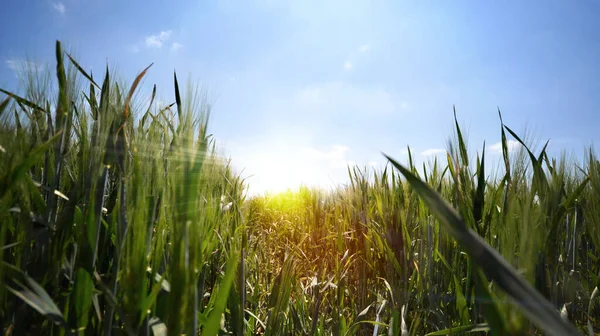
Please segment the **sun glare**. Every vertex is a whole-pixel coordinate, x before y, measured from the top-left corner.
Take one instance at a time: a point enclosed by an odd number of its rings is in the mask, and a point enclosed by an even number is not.
[[[320,152],[310,149],[301,149],[282,154],[271,154],[259,156],[255,158],[249,157],[244,162],[245,174],[248,178],[248,192],[250,196],[267,193],[271,194],[284,192],[288,190],[297,190],[302,186],[314,187],[322,189],[326,189],[343,182],[347,174],[347,161],[340,157],[334,158],[327,156],[319,156]]]

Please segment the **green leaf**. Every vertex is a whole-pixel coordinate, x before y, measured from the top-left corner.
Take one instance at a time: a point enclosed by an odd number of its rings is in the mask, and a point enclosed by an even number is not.
[[[481,269],[477,268],[475,270],[475,290],[477,299],[483,307],[483,314],[490,327],[490,332],[492,336],[498,336],[507,335],[506,326],[500,311],[492,297],[488,282]]]
[[[10,101],[10,99],[12,98],[8,97],[1,102],[0,103],[0,115],[1,117],[4,111],[8,105]]]
[[[77,328],[85,328],[87,325],[89,317],[89,311],[92,305],[92,298],[93,284],[91,275],[82,268],[79,268],[76,273],[74,289],[73,288],[72,297],[70,301],[74,303],[75,310],[77,318]]]
[[[525,144],[518,136],[516,133],[506,126],[504,126],[507,131],[526,149],[530,157],[534,171],[534,177],[533,177],[535,184],[535,188],[540,194],[540,198],[545,199],[546,194],[548,189],[548,182],[547,180],[541,164],[534,155]]]
[[[20,298],[32,308],[45,317],[55,323],[63,327],[70,335],[70,331],[62,313],[44,289],[35,281],[16,267],[5,262],[2,262],[3,267],[7,274],[7,275],[17,287],[16,289],[12,287],[7,283],[5,285],[8,290],[16,296]]]
[[[469,160],[465,142],[457,120],[456,114],[456,110],[455,106],[453,106],[455,125],[457,133],[459,143],[460,155],[464,165],[467,166],[469,165]]]
[[[2,186],[0,193],[0,204],[1,204],[3,197],[15,186],[15,182],[19,180],[31,167],[37,163],[41,155],[45,153],[51,146],[55,142],[61,137],[62,132],[60,131],[44,143],[38,146],[29,153],[27,155],[25,159],[13,169],[10,173],[6,175],[4,181],[1,181],[0,186]]]
[[[484,323],[480,324],[475,324],[463,326],[441,330],[425,334],[425,336],[430,336],[455,335],[472,333],[477,332],[486,332],[490,330],[489,326]]]
[[[473,214],[475,222],[478,232],[481,236],[485,236],[486,232],[485,231],[484,225],[481,221],[483,217],[484,208],[485,188],[486,183],[485,178],[485,142],[484,142],[481,159],[477,166],[477,173],[478,177],[477,188],[473,200]]]
[[[508,153],[509,153],[508,148],[507,141],[500,109],[498,107],[498,112],[501,124],[501,134],[502,150],[505,167],[506,173],[505,171],[507,181],[508,184],[510,180],[510,161]]]
[[[175,95],[178,112],[178,117],[180,124],[182,121],[182,109],[181,102],[180,91],[178,82],[175,70],[174,73],[174,85]]]
[[[216,298],[215,304],[208,316],[208,319],[202,330],[202,335],[217,335],[220,328],[221,317],[225,310],[230,290],[232,286],[237,268],[237,264],[239,260],[239,256],[237,253],[233,253],[229,258],[225,271],[225,275],[219,284],[218,294]]]
[[[67,56],[79,72],[90,81],[90,83],[99,89],[100,89],[100,86],[97,84],[95,82],[91,76],[87,74],[87,73],[75,60],[69,53],[66,53]]]
[[[36,104],[13,93],[6,90],[0,88],[0,91],[16,101],[33,109],[45,112],[45,110]],[[7,100],[3,100],[3,104],[7,104]]]

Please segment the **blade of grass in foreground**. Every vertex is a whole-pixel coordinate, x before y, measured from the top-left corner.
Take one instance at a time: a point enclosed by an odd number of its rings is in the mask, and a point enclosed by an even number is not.
[[[440,220],[466,251],[475,263],[484,270],[487,275],[494,281],[520,306],[525,315],[549,335],[580,335],[575,327],[562,319],[556,309],[538,292],[528,283],[517,274],[516,270],[480,237],[467,227],[456,211],[435,191],[415,176],[407,169],[385,154],[383,154],[404,176],[412,187],[429,207],[430,211]]]
[[[485,323],[481,324],[477,324],[462,326],[450,329],[446,329],[429,333],[424,336],[441,336],[448,335],[453,333],[458,334],[465,334],[472,333],[487,332],[490,330],[489,326]]]

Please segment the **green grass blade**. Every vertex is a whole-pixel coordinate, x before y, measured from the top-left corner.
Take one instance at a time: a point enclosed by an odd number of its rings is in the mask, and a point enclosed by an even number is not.
[[[8,276],[19,289],[15,289],[5,283],[6,288],[13,294],[18,297],[39,313],[55,323],[62,326],[69,334],[69,329],[62,313],[50,297],[43,287],[30,277],[14,266],[2,261],[2,265]]]
[[[464,165],[469,167],[469,160],[465,142],[457,120],[456,113],[456,109],[454,105],[453,108],[455,122],[455,125],[458,138],[459,144],[460,155]]]
[[[1,92],[7,95],[11,98],[18,102],[31,108],[35,110],[44,111],[46,111],[45,110],[36,104],[30,101],[4,89],[0,88],[0,92]],[[4,100],[3,103],[5,102]]]
[[[539,195],[542,199],[546,196],[548,188],[548,182],[545,174],[542,168],[542,164],[535,156],[526,145],[518,136],[516,133],[506,126],[504,126],[507,131],[526,149],[529,155],[534,171],[534,180],[537,184],[533,187],[541,194]],[[544,153],[544,151],[541,152]]]
[[[0,117],[1,117],[4,111],[8,105],[10,101],[11,97],[7,97],[1,102],[0,103]]]
[[[49,148],[62,136],[61,131],[54,135],[54,136],[44,143],[40,145],[34,149],[27,155],[25,160],[16,166],[11,172],[6,175],[4,180],[0,182],[0,204],[2,204],[2,200],[9,190],[15,186],[15,182],[20,180],[23,175],[27,173],[27,172]]]
[[[425,334],[425,336],[437,336],[454,335],[458,335],[472,333],[477,333],[486,332],[490,331],[490,327],[485,322],[480,324],[475,324],[446,329],[433,332]]]
[[[221,317],[225,310],[229,293],[234,281],[237,268],[237,264],[239,261],[239,257],[236,253],[232,253],[230,256],[226,267],[225,274],[219,285],[219,291],[213,309],[208,316],[207,321],[202,330],[202,335],[217,335],[220,329],[220,325]]]
[[[507,180],[508,181],[510,181],[510,161],[508,153],[509,153],[505,131],[502,116],[500,110],[500,108],[498,108],[498,112],[501,124],[501,138],[502,150],[503,158],[505,166],[505,172]]]
[[[182,108],[180,92],[179,86],[175,70],[174,72],[174,86],[176,102],[178,115],[179,120],[180,124],[182,121]]]
[[[74,288],[72,294],[71,302],[73,302],[77,319],[77,328],[83,328],[87,327],[89,316],[89,311],[92,305],[92,297],[93,283],[90,274],[80,267],[76,272]]]
[[[489,284],[481,269],[477,268],[475,270],[475,290],[477,299],[483,308],[483,314],[490,327],[490,332],[492,336],[500,336],[507,335],[506,326],[505,322],[493,298],[489,288]]]
[[[485,188],[486,183],[485,176],[485,142],[484,142],[480,164],[478,161],[477,170],[477,188],[473,198],[473,214],[476,226],[480,235],[485,236],[486,232],[485,233],[486,229],[481,221],[483,217],[484,208]]]
[[[66,53],[67,57],[69,58],[72,63],[81,74],[90,81],[90,83],[99,89],[100,89],[100,87],[93,79],[90,75],[88,75],[86,71],[81,67],[69,53]]]

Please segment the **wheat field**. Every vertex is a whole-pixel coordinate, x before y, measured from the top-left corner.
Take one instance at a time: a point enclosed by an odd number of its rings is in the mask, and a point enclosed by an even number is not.
[[[484,146],[474,152],[468,149],[457,120],[446,158],[418,168],[410,156],[405,164],[385,155],[389,163],[382,170],[348,166],[349,183],[331,191],[301,187],[295,191],[246,197],[246,183],[219,150],[208,130],[211,106],[191,83],[182,91],[175,73],[170,104],[160,107],[155,100],[156,86],[147,99],[138,99],[139,85],[150,66],[129,83],[119,83],[107,68],[101,78],[94,77],[57,42],[53,86],[31,73],[22,92],[0,91],[0,328],[5,335],[468,335],[596,335],[600,330],[600,163],[592,147],[581,162],[548,156],[545,146],[536,151],[499,119],[498,130],[502,137],[502,164],[490,174]],[[508,138],[520,142],[519,151],[509,151]]]

